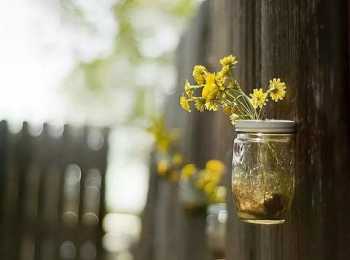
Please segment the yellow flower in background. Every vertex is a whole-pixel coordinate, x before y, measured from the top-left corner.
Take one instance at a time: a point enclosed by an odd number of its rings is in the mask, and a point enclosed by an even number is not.
[[[169,137],[165,136],[161,137],[160,136],[158,140],[157,141],[157,148],[159,151],[166,152],[169,150],[169,147],[172,141],[173,140]]]
[[[221,161],[217,160],[211,160],[206,163],[206,169],[210,171],[216,172],[220,172],[220,173],[224,171],[225,167],[223,163]]]
[[[195,65],[193,69],[193,77],[194,79],[198,85],[203,85],[205,83],[206,79],[207,70],[204,66],[200,65]]]
[[[156,157],[155,165],[157,174],[162,177],[166,177],[170,181],[178,181],[180,176],[178,171],[181,167],[184,161],[183,156],[176,148],[175,143],[178,138],[178,134],[176,129],[171,129],[167,128],[165,121],[163,117],[153,118],[151,125],[147,129],[148,132],[151,133],[154,139],[156,148],[155,151],[157,156]]]
[[[210,194],[214,192],[216,188],[216,183],[210,182],[206,184],[203,188],[204,192],[208,194]]]
[[[212,193],[209,197],[210,201],[214,203],[224,203],[226,199],[226,188],[223,186],[218,186]]]
[[[159,175],[164,176],[167,172],[169,169],[169,165],[167,161],[165,160],[160,160],[157,164],[157,171]]]
[[[260,108],[261,108],[266,104],[267,98],[267,93],[264,92],[262,88],[258,89],[254,89],[252,94],[250,94],[251,98],[251,101],[252,105],[255,109],[259,107]]]
[[[191,98],[193,96],[194,92],[189,82],[187,80],[185,83],[184,89],[185,93],[187,96],[187,97]]]
[[[206,99],[207,101],[215,99],[219,89],[218,90],[218,86],[216,84],[215,78],[215,74],[213,73],[208,73],[206,77],[205,85],[202,91],[202,97]]]
[[[180,102],[179,102],[181,106],[185,111],[190,112],[191,112],[191,109],[190,104],[188,100],[185,96],[181,96],[180,98]]]
[[[205,107],[206,102],[204,98],[200,98],[196,100],[195,100],[194,104],[196,109],[201,112],[203,112],[205,110],[206,106]]]
[[[269,89],[268,91],[272,100],[276,102],[280,101],[278,100],[283,100],[286,94],[286,84],[279,79],[274,78],[273,80],[270,80],[269,85]]]
[[[198,176],[198,179],[197,179],[195,184],[197,188],[202,189],[203,189],[206,183],[207,183],[207,179],[206,172],[205,170],[201,170],[198,174],[199,178]]]
[[[147,130],[150,134],[151,133],[154,139],[157,150],[158,151],[162,153],[167,153],[169,149],[174,143],[177,140],[178,134],[175,130],[176,129],[171,129],[171,130],[167,128],[163,117],[159,117],[161,118],[154,118],[150,126]]]
[[[187,179],[191,177],[196,173],[197,169],[195,165],[196,164],[187,164],[182,168],[181,173],[181,178],[186,179]]]
[[[225,57],[221,59],[220,60],[220,64],[223,66],[231,66],[237,64],[238,62],[235,56],[231,55]]]
[[[172,162],[175,166],[178,166],[182,164],[183,162],[183,157],[180,153],[176,153],[173,155]]]

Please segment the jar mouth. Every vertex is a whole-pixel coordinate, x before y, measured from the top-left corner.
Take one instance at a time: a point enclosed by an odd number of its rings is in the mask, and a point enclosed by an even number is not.
[[[275,134],[282,133],[295,133],[296,131],[296,123],[295,121],[287,120],[236,120],[234,130],[237,132],[258,133],[277,133]]]

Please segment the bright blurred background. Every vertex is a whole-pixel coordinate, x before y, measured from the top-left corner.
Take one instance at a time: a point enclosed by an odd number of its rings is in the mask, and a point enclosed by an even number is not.
[[[150,117],[161,114],[165,98],[174,91],[176,76],[174,64],[174,55],[182,30],[201,0],[16,0],[0,2],[0,86],[2,90],[0,97],[0,118],[8,121],[12,131],[19,129],[23,121],[29,121],[32,131],[39,132],[43,121],[59,126],[65,123],[76,125],[108,126],[112,128],[109,143],[110,147],[106,181],[106,204],[108,213],[103,224],[106,234],[102,243],[112,259],[131,259],[128,247],[137,240],[140,230],[140,218],[145,202],[147,193],[149,156],[152,144],[151,138],[144,130]]]

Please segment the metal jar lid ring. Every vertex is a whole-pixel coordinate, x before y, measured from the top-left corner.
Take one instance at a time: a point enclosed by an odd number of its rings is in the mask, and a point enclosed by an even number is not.
[[[292,133],[296,132],[296,123],[295,121],[285,120],[237,120],[235,123],[235,131],[238,132],[259,133]]]

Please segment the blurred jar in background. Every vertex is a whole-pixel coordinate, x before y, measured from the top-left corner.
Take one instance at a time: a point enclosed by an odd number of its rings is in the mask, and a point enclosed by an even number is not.
[[[210,248],[215,259],[224,259],[225,257],[226,232],[227,214],[226,203],[216,203],[218,204],[213,204],[208,207],[207,212],[207,225],[206,230],[209,248]]]

